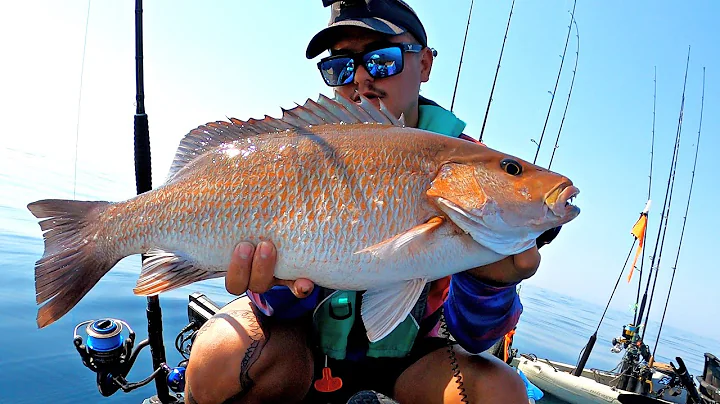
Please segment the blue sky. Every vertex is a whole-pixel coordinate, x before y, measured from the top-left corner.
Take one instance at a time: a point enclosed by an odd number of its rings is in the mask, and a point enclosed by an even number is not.
[[[720,4],[713,0],[686,2],[679,1],[578,1],[576,12],[580,41],[578,69],[571,101],[552,168],[570,177],[580,189],[581,217],[565,227],[556,241],[542,249],[543,262],[536,276],[525,282],[599,303],[605,303],[632,242],[629,231],[646,202],[653,112],[653,70],[657,67],[656,136],[649,246],[654,246],[678,118],[685,62],[689,44],[691,51],[677,179],[657,293],[665,296],[679,240],[698,129],[702,68],[707,68],[702,140],[694,188],[669,314],[670,323],[703,320],[702,308],[717,311],[718,266],[712,258],[720,222],[715,208],[718,197],[712,151],[718,151],[720,72],[719,27],[713,16],[720,15]],[[164,178],[179,139],[191,129],[208,121],[280,115],[280,109],[330,91],[323,84],[313,62],[304,58],[305,45],[314,33],[328,22],[328,12],[319,1],[214,2],[154,0],[145,3],[145,86],[153,153],[153,175],[156,186]],[[56,184],[71,195],[82,54],[88,1],[25,1],[6,4],[0,19],[0,52],[5,57],[0,69],[0,125],[4,147],[53,157],[67,184]],[[111,201],[134,195],[132,151],[134,100],[134,1],[91,2],[78,134],[78,190],[93,189],[83,178],[91,173],[115,179],[116,186],[92,191]],[[484,138],[488,146],[531,160],[544,123],[565,40],[573,2],[517,0]],[[456,114],[468,124],[466,133],[478,138],[510,7],[510,1],[475,2],[455,107]],[[410,0],[427,27],[430,45],[438,50],[430,81],[423,86],[422,94],[449,108],[470,1],[461,0],[435,1]],[[574,29],[538,163],[547,166],[566,100],[577,44]],[[630,286],[623,280],[613,306],[627,309],[636,291],[637,276]],[[663,304],[655,303],[652,317],[658,318]],[[710,330],[720,331],[719,325],[703,321]]]

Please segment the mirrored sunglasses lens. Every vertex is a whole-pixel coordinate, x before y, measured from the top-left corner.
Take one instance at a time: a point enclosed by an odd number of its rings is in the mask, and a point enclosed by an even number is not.
[[[369,52],[363,56],[363,62],[370,75],[375,78],[382,78],[392,76],[402,71],[403,63],[402,52],[400,48],[392,47]]]
[[[349,58],[335,58],[322,62],[320,68],[322,74],[324,79],[328,85],[344,85],[349,83],[353,80],[355,68],[353,59]]]

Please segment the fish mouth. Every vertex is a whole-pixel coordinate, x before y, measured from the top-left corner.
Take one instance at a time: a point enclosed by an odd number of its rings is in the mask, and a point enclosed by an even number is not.
[[[580,193],[579,189],[570,183],[562,183],[556,187],[545,196],[545,204],[554,215],[561,218],[572,217],[576,216],[579,212],[579,208],[572,204],[572,200]]]

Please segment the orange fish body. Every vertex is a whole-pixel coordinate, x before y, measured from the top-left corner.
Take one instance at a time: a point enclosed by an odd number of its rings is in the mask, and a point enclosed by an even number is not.
[[[568,179],[492,149],[466,141],[402,126],[402,122],[367,102],[357,105],[341,98],[336,101],[323,98],[286,112],[283,119],[208,124],[191,132],[180,145],[167,182],[159,188],[120,203],[46,200],[29,204],[29,209],[38,217],[45,232],[46,252],[36,267],[38,303],[48,302],[37,313],[40,327],[50,324],[70,310],[120,258],[137,253],[148,253],[134,293],[147,296],[203,280],[224,276],[233,250],[239,241],[271,240],[279,249],[275,276],[282,279],[308,278],[320,286],[344,290],[367,290],[363,298],[363,316],[370,340],[380,340],[405,318],[428,281],[496,261],[529,248],[540,233],[573,219],[579,210],[566,202],[578,192]],[[59,266],[77,269],[63,272]]]

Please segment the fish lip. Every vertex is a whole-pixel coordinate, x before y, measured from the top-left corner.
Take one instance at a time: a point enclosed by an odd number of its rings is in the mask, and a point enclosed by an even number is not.
[[[545,204],[554,215],[559,217],[563,217],[579,212],[579,208],[568,201],[577,195],[581,192],[570,181],[564,182],[558,185],[545,195]]]

